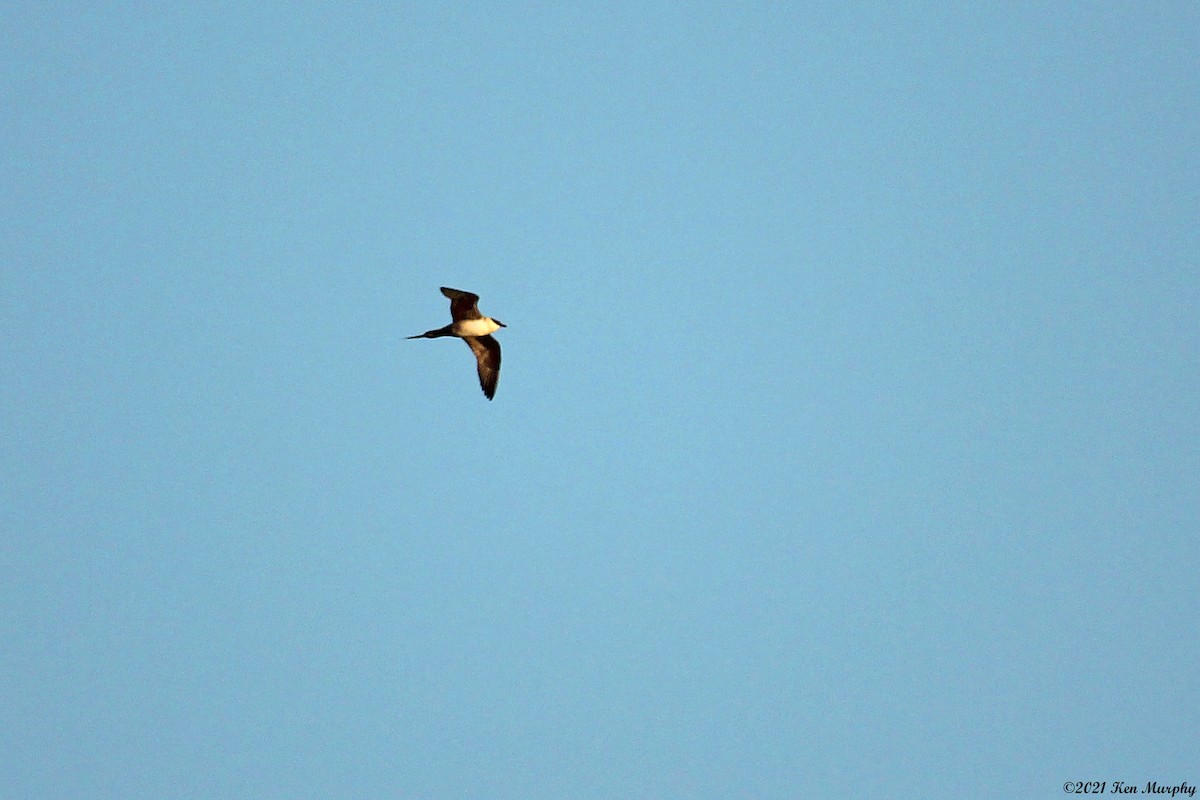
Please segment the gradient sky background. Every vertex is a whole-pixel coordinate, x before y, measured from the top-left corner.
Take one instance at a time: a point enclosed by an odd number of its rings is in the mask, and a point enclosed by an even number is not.
[[[11,3],[0,15],[0,796],[16,798],[538,798],[1061,797],[1066,780],[1200,782],[1200,413],[1200,6],[1195,3],[601,4],[392,5],[262,3]],[[482,311],[503,320],[504,368],[494,403],[480,395],[469,350],[459,342],[401,340],[449,320],[440,284],[480,293]]]

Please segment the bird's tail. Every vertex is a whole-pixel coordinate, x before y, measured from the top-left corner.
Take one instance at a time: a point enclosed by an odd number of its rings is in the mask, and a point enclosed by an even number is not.
[[[448,325],[442,328],[428,331],[421,334],[405,337],[406,339],[429,338],[436,338],[455,335],[452,333],[453,325]]]

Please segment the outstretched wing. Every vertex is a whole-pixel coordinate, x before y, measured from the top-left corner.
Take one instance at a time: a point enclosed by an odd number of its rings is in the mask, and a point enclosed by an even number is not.
[[[446,287],[441,287],[441,293],[451,300],[451,312],[453,321],[480,319],[481,315],[477,307],[479,298],[476,294]]]
[[[489,335],[477,337],[463,337],[477,359],[478,374],[481,387],[486,397],[490,400],[494,397],[498,381],[501,361],[501,349],[498,341]]]

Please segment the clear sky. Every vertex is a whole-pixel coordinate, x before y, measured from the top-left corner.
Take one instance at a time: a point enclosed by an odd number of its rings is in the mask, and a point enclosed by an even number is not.
[[[394,4],[218,3],[8,3],[0,20],[0,798],[707,798],[1060,797],[1065,781],[1200,782],[1200,363],[1200,6],[1195,3]],[[455,340],[402,340],[450,320],[442,284],[479,293],[483,312],[503,320],[504,367],[494,403],[481,396],[469,349]]]

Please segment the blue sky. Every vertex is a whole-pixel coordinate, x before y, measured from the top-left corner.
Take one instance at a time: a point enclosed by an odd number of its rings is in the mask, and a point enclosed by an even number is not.
[[[653,4],[371,5],[259,3],[11,5],[0,17],[0,762],[0,796],[50,798],[539,798],[1052,797],[1070,780],[1197,782],[1199,524],[1200,12],[1194,4]],[[494,403],[480,395],[469,350],[453,340],[402,340],[449,320],[441,284],[480,293],[482,311],[503,320],[504,367]]]

